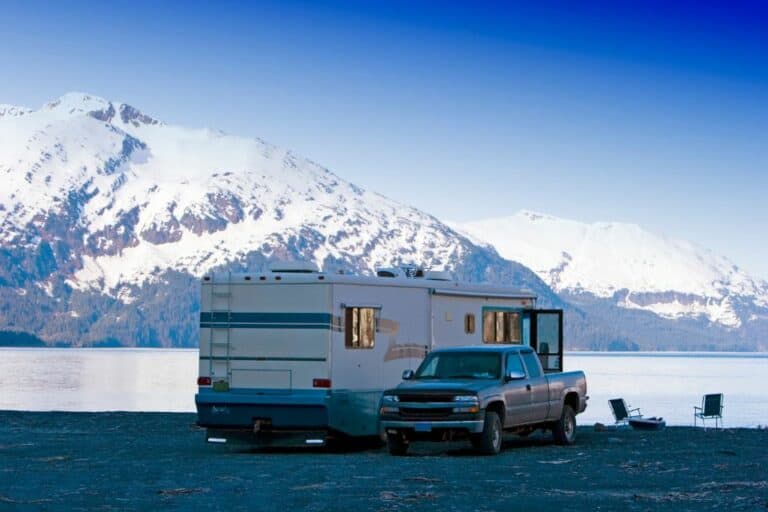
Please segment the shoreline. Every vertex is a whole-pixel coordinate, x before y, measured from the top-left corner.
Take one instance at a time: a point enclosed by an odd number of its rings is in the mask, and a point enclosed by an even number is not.
[[[768,351],[759,352],[749,351],[585,351],[579,350],[571,351],[565,350],[564,355],[574,357],[588,356],[593,357],[701,357],[744,358],[768,358]],[[121,346],[98,347],[90,346],[70,346],[4,345],[0,344],[0,350],[42,350],[81,351],[175,351],[183,352],[188,351],[198,351],[200,347],[143,347]]]

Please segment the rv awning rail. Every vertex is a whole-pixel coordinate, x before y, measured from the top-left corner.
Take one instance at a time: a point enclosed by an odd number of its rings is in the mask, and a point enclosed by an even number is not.
[[[365,308],[378,309],[382,309],[382,304],[376,304],[360,302],[346,302],[341,304],[341,308]]]
[[[449,289],[432,289],[432,295],[439,295],[465,297],[481,297],[499,299],[528,299],[536,302],[536,296],[532,294],[523,292],[515,293],[484,292],[482,291],[458,290]]]

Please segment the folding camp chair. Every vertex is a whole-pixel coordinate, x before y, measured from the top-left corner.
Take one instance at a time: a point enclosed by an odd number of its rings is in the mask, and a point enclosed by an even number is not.
[[[612,412],[614,416],[616,425],[623,424],[628,424],[629,419],[642,417],[642,415],[639,408],[630,409],[630,407],[625,402],[623,398],[618,398],[614,399],[610,399],[609,402]]]
[[[707,394],[702,398],[702,407],[694,406],[694,427],[697,426],[697,419],[701,419],[703,427],[706,431],[705,419],[714,419],[716,428],[722,427],[723,394]]]

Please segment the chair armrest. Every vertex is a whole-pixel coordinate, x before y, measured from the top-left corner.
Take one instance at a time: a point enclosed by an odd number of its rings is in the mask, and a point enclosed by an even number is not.
[[[700,407],[696,406],[694,406],[694,410],[697,411],[702,411],[704,410]]]

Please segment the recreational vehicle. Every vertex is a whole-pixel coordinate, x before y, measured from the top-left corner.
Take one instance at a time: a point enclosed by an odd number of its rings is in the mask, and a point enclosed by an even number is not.
[[[378,404],[383,390],[399,383],[404,370],[415,370],[428,352],[436,348],[488,344],[514,344],[532,346],[546,371],[562,371],[562,311],[536,309],[536,295],[526,291],[452,281],[447,273],[424,271],[414,268],[380,270],[375,277],[325,273],[308,264],[281,264],[262,274],[208,275],[202,279],[198,392],[196,396],[198,424],[207,428],[209,442],[221,442],[246,437],[254,443],[289,442],[321,445],[333,437],[378,435]]]

